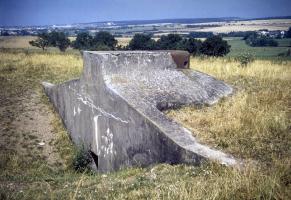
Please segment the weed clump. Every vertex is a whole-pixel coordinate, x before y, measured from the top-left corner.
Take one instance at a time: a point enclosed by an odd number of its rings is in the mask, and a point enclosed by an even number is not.
[[[236,61],[239,62],[241,67],[246,67],[255,60],[253,55],[249,53],[246,53],[242,54],[235,58]]]
[[[72,162],[74,170],[76,170],[78,172],[82,172],[86,171],[90,169],[90,165],[92,161],[92,159],[90,151],[82,144],[82,145],[77,146],[75,150],[75,154]]]

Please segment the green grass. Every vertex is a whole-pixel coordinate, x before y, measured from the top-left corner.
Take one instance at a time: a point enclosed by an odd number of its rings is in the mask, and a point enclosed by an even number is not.
[[[277,40],[280,46],[276,47],[254,47],[248,46],[242,38],[225,38],[231,46],[231,50],[227,57],[236,57],[240,55],[245,53],[249,53],[251,54],[255,57],[261,59],[278,59],[278,54],[286,52],[287,50],[291,48],[291,39],[282,39]],[[287,57],[289,58],[280,58],[283,59],[291,59],[291,57]]]
[[[285,38],[281,39],[276,39],[276,41],[277,41],[279,45],[277,46],[282,47],[290,47],[291,49],[291,38]]]

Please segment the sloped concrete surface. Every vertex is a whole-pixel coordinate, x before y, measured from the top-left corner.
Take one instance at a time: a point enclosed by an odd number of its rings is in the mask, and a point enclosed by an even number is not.
[[[232,87],[206,74],[188,69],[189,64],[187,60],[182,62],[185,56],[177,62],[174,58],[175,52],[150,52],[146,51],[106,52],[88,52],[83,53],[84,61],[84,70],[80,79],[69,81],[59,85],[53,85],[49,83],[43,83],[45,91],[59,113],[75,144],[82,143],[95,154],[95,160],[98,171],[103,172],[108,172],[131,166],[147,166],[152,164],[165,162],[173,164],[177,163],[200,164],[202,160],[207,159],[216,160],[227,165],[236,165],[239,161],[224,153],[213,149],[199,143],[188,130],[164,115],[161,111],[166,109],[178,107],[184,105],[210,105],[217,102],[221,98],[232,94]]]

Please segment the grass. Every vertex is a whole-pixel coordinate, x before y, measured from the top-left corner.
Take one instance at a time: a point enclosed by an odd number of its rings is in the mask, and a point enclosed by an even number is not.
[[[280,187],[290,190],[290,183],[285,184],[286,180],[291,180],[291,120],[291,112],[290,108],[291,94],[291,61],[274,62],[265,60],[258,60],[243,68],[237,62],[221,58],[223,59],[191,59],[191,65],[194,69],[208,73],[233,85],[237,89],[236,94],[229,98],[212,107],[205,107],[201,109],[197,109],[193,107],[186,107],[178,110],[168,111],[167,115],[179,122],[184,126],[191,130],[198,139],[202,142],[223,150],[243,159],[254,161],[260,168],[255,176],[269,176],[276,173],[285,168],[283,173],[285,174],[282,178],[287,179],[281,183]]]
[[[203,71],[227,82],[237,88],[236,94],[222,102],[214,106],[201,109],[187,108],[168,112],[169,116],[173,117],[189,128],[203,141],[217,147],[228,151],[243,158],[258,160],[263,162],[270,161],[274,158],[288,158],[291,154],[291,141],[290,128],[291,122],[290,118],[291,114],[289,107],[291,98],[291,90],[289,86],[291,83],[291,62],[275,63],[268,61],[257,61],[244,68],[240,67],[239,63],[228,61],[224,59],[209,59],[205,60],[193,59],[191,65],[198,70]]]
[[[6,112],[0,113],[0,123],[5,122],[6,130],[0,129],[1,139],[7,141],[1,146],[0,155],[0,199],[290,199],[291,168],[290,137],[290,72],[291,61],[278,61],[258,60],[245,68],[238,67],[238,63],[229,58],[221,59],[215,58],[203,59],[191,58],[191,67],[213,75],[233,85],[237,88],[236,94],[213,107],[206,107],[199,110],[192,108],[184,108],[175,111],[171,111],[167,114],[182,123],[193,131],[201,141],[234,154],[247,160],[245,168],[241,170],[230,168],[214,163],[206,163],[198,167],[182,165],[174,165],[161,164],[144,168],[132,168],[109,174],[100,174],[91,172],[79,173],[75,172],[72,165],[73,147],[63,126],[56,113],[51,123],[55,136],[55,140],[52,144],[65,162],[65,167],[57,166],[52,167],[44,161],[42,155],[35,155],[27,149],[28,153],[25,157],[15,150],[13,145],[22,137],[12,137],[12,135],[23,135],[10,123],[22,112],[19,103],[19,98],[28,98],[24,95],[28,92],[36,91],[41,98],[43,106],[49,106],[53,110],[47,99],[43,94],[39,83],[44,80],[57,83],[79,76],[82,70],[82,58],[76,53],[69,53],[30,51],[20,50],[0,51],[0,107]]]
[[[278,54],[282,53],[287,52],[287,50],[291,48],[291,39],[278,39],[279,46],[277,47],[252,47],[245,44],[245,41],[240,38],[226,38],[230,46],[231,44],[231,50],[227,57],[236,57],[244,53],[249,53],[260,59],[267,59],[271,60],[274,59],[278,59]],[[291,57],[289,57],[285,59],[291,59]]]
[[[36,47],[33,47],[29,45],[29,41],[34,40],[38,37],[32,36],[0,36],[0,48],[25,48],[36,49]]]

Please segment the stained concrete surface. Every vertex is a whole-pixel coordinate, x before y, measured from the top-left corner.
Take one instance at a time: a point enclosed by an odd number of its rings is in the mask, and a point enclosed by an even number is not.
[[[94,154],[97,170],[101,172],[108,172],[131,166],[146,166],[157,163],[169,163],[173,164],[184,163],[197,165],[206,159],[214,160],[227,165],[238,165],[238,161],[229,155],[201,144],[192,136],[191,132],[167,117],[162,112],[163,110],[188,105],[212,105],[222,98],[232,94],[233,90],[230,86],[206,74],[189,69],[189,56],[186,52],[134,51],[94,52],[87,51],[83,52],[84,63],[84,70],[80,79],[73,80],[57,85],[44,82],[43,85],[46,93],[60,115],[72,139],[75,144],[83,144]]]

